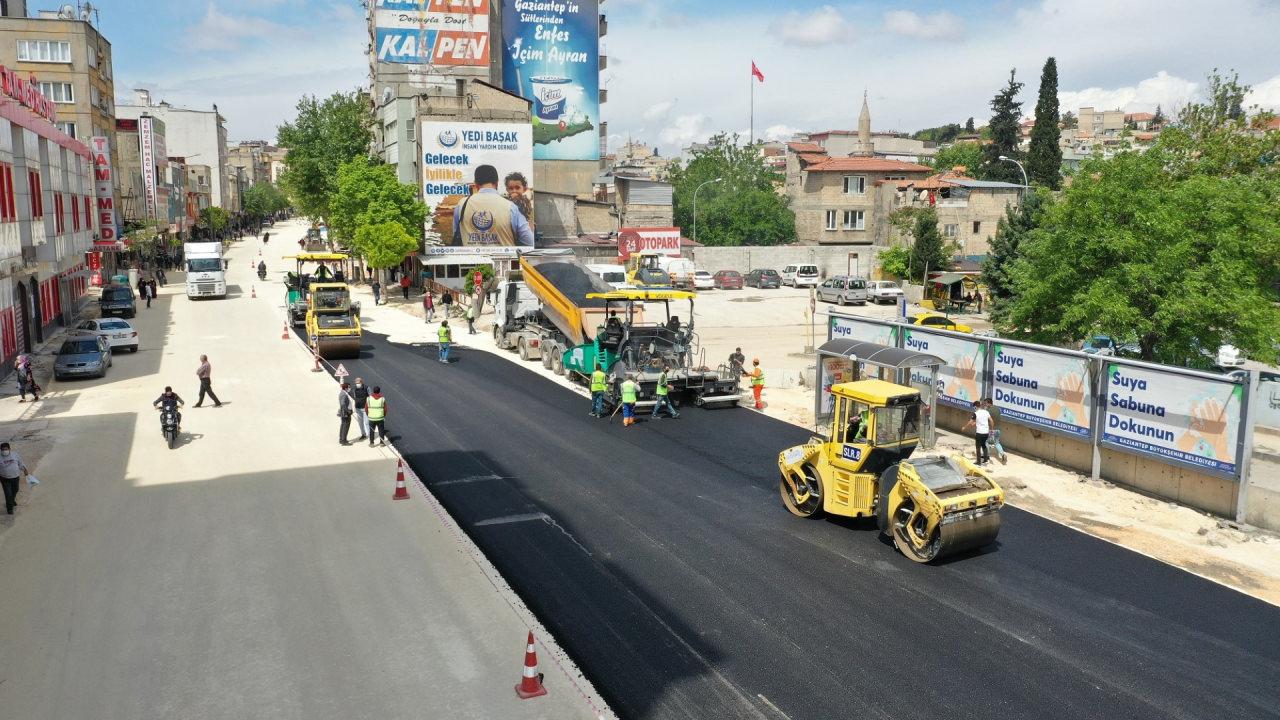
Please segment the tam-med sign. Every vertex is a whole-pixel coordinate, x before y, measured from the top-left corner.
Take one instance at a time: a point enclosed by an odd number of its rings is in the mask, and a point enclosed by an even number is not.
[[[488,67],[490,56],[489,22],[490,0],[378,0],[374,10],[375,44],[378,62],[402,64]]]
[[[97,236],[93,245],[114,248],[118,239],[116,235],[116,217],[114,203],[114,171],[112,167],[109,138],[102,136],[95,136],[90,139],[90,147],[93,159],[96,196],[96,217]]]
[[[681,229],[677,227],[655,227],[651,228],[621,228],[618,235],[619,253],[620,258],[624,262],[632,255],[646,250],[659,252],[669,256],[679,256],[681,252]]]

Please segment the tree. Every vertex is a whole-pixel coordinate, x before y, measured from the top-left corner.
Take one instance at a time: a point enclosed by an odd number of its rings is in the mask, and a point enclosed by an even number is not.
[[[739,146],[739,137],[720,134],[710,139],[706,148],[696,152],[686,167],[674,166],[668,177],[673,186],[675,223],[693,236],[694,196],[697,192],[697,240],[705,245],[774,245],[792,242],[795,238],[795,220],[786,197],[775,191],[784,179],[765,163],[758,146]]]
[[[212,206],[202,209],[199,214],[197,225],[215,236],[227,229],[230,223],[230,215],[220,207]]]
[[[938,227],[938,217],[935,208],[927,208],[916,211],[914,226],[912,233],[914,239],[910,254],[910,272],[914,278],[924,279],[928,270],[936,271],[950,266],[953,254],[944,242]]]
[[[971,134],[975,132],[975,126],[973,117],[969,117],[965,123],[964,130],[966,134]]]
[[[1153,118],[1151,122],[1151,126],[1153,129],[1162,127],[1166,123],[1167,119],[1163,114],[1161,105],[1157,104]]]
[[[304,96],[297,104],[297,116],[294,121],[279,126],[277,134],[279,144],[287,149],[281,181],[300,211],[313,218],[328,219],[331,200],[336,191],[338,168],[350,159],[367,156],[371,133],[370,128],[372,120],[367,95],[359,90],[348,93],[336,93],[321,102],[315,96]]]
[[[910,269],[911,252],[908,248],[900,246],[891,246],[883,250],[878,256],[878,259],[882,273],[893,278],[906,278]]]
[[[936,153],[932,161],[933,167],[942,173],[958,166],[963,166],[969,174],[975,172],[981,161],[982,152],[980,144],[974,142],[962,141],[941,149]]]
[[[925,129],[918,131],[912,135],[913,139],[936,142],[941,144],[954,141],[960,134],[963,130],[961,125],[954,123],[944,125]]]
[[[1070,111],[1066,111],[1062,113],[1060,121],[1062,129],[1076,129],[1078,126],[1078,119],[1074,113]]]
[[[1012,272],[1017,260],[1021,257],[1021,249],[1031,233],[1038,225],[1040,215],[1046,202],[1037,192],[1028,192],[1019,206],[1007,205],[1005,215],[998,221],[997,230],[990,242],[990,249],[982,268],[982,279],[988,290],[987,296],[992,320],[997,323],[1004,318],[1008,304],[1014,295],[1014,284]]]
[[[157,255],[158,251],[164,247],[164,235],[168,230],[167,222],[152,218],[144,218],[124,233],[124,240],[131,250],[141,258],[151,258]]]
[[[1035,120],[1031,134],[1026,169],[1031,182],[1056,190],[1061,187],[1061,170],[1062,154],[1060,146],[1058,87],[1056,60],[1051,56],[1044,64],[1040,84],[1038,100],[1035,111]]]
[[[246,189],[243,196],[242,204],[245,214],[259,218],[264,218],[285,210],[289,207],[288,199],[280,189],[270,182],[258,182]]]
[[[330,202],[329,227],[335,238],[350,244],[363,253],[358,237],[359,228],[390,222],[398,223],[405,233],[415,238],[421,237],[427,212],[427,206],[417,198],[417,187],[399,182],[393,165],[371,161],[363,157],[347,161],[338,168],[336,175],[336,193]]]
[[[1001,156],[1022,160],[1019,149],[1021,103],[1016,99],[1024,84],[1016,81],[1016,68],[1010,71],[1008,84],[995,95],[990,104],[993,114],[989,126],[990,142],[983,147],[982,162],[976,175],[983,180],[1021,183],[1023,178],[1018,168],[1011,163],[1000,160]]]
[[[355,244],[370,267],[381,270],[399,265],[405,257],[418,249],[418,240],[406,232],[398,222],[391,221],[362,226],[356,231]]]

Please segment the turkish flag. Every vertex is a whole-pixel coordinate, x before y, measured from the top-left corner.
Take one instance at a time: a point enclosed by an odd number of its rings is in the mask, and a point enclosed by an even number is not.
[[[762,83],[765,81],[764,75],[752,60],[751,67],[751,73],[753,77]]]

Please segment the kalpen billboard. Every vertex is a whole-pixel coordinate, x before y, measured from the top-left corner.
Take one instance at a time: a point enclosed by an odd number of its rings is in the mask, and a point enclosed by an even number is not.
[[[375,45],[378,62],[416,65],[488,67],[490,58],[489,17],[490,0],[377,0],[374,11]]]

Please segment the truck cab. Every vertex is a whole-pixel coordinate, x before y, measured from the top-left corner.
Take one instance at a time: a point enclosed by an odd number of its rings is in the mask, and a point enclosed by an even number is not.
[[[222,242],[217,241],[209,242],[187,243],[183,246],[186,266],[186,293],[189,299],[208,298],[225,298],[227,292]]]

